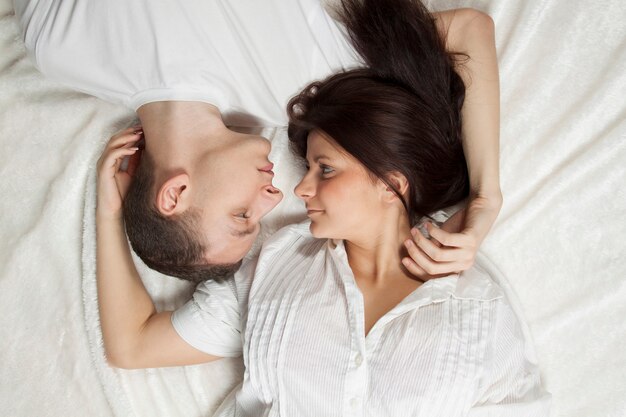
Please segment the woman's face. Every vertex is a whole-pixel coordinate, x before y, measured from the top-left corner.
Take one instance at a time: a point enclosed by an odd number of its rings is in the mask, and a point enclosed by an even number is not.
[[[304,201],[311,224],[310,230],[314,237],[351,240],[360,237],[383,207],[383,199],[381,193],[380,181],[374,181],[364,166],[340,147],[336,142],[323,133],[313,131],[308,135],[306,159],[308,170],[301,182],[297,185],[294,191],[298,197]]]

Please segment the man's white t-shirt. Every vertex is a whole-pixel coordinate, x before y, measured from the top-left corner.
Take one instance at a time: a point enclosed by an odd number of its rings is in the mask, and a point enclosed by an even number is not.
[[[310,82],[341,70],[359,65],[359,61],[348,40],[342,26],[328,15],[319,0],[188,0],[184,1],[112,0],[101,1],[43,0],[14,0],[27,48],[42,73],[77,90],[135,109],[149,102],[174,100],[207,102],[220,108],[227,124],[243,126],[286,125],[286,105],[289,99]]]

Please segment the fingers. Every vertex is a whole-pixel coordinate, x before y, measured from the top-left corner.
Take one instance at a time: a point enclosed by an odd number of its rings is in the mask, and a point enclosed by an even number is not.
[[[132,142],[137,142],[140,138],[143,133],[143,130],[141,126],[136,126],[129,128],[122,131],[112,137],[107,145],[107,149],[117,148],[125,145]]]
[[[462,249],[450,247],[445,247],[438,242],[427,238],[421,234],[418,230],[414,228],[410,231],[413,236],[413,240],[416,245],[420,249],[431,259],[437,262],[451,262],[457,260],[462,254]]]
[[[457,247],[474,248],[476,245],[475,239],[471,235],[467,233],[453,233],[445,231],[441,229],[429,222],[426,224],[426,228],[431,237],[435,239],[440,243],[445,246],[450,247]]]
[[[126,171],[132,178],[137,170],[142,153],[141,149],[138,150],[138,151],[134,153],[130,156]]]
[[[112,169],[111,174],[115,174],[119,170],[122,159],[127,156],[131,156],[138,151],[138,147],[123,147],[111,150],[103,154],[99,163],[99,172],[102,174],[105,170]]]
[[[434,231],[430,239],[422,235],[419,230],[415,229],[410,230],[414,239],[408,239],[404,242],[409,257],[403,259],[403,263],[407,270],[413,274],[418,276],[426,274],[439,276],[454,273],[468,269],[472,266],[474,261],[475,251],[471,245],[472,239],[458,234],[442,231],[433,225],[427,226],[428,229]],[[449,246],[436,240],[435,236],[447,243],[459,244],[459,246]]]
[[[129,128],[122,131],[112,137],[107,144],[98,162],[98,169],[101,169],[103,165],[110,166],[111,161],[116,161],[116,159],[111,159],[111,153],[116,150],[124,148],[128,149],[133,148],[137,148],[136,144],[140,139],[143,132],[141,126],[136,126]]]
[[[406,257],[401,260],[406,269],[413,275],[422,281],[425,281],[425,277],[429,274],[422,268],[412,259],[410,257]]]
[[[430,275],[437,275],[453,273],[462,269],[457,262],[438,262],[433,260],[420,249],[416,245],[413,241],[407,239],[405,246],[411,259],[417,264],[417,266]]]

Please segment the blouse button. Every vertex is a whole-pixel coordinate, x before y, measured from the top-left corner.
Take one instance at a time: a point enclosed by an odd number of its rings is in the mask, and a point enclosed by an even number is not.
[[[350,406],[354,409],[356,409],[358,405],[358,398],[352,398],[350,401]]]
[[[357,353],[357,355],[355,357],[355,363],[357,367],[361,366],[363,359],[361,354]]]

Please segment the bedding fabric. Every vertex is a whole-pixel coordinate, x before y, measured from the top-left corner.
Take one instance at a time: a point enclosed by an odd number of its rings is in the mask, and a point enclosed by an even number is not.
[[[545,387],[553,396],[553,415],[567,417],[621,417],[626,415],[626,302],[626,240],[626,192],[623,184],[626,177],[626,51],[626,4],[621,0],[590,4],[581,0],[506,2],[492,0],[430,1],[430,8],[474,7],[491,14],[496,24],[502,91],[501,174],[505,202],[501,214],[482,250],[503,274],[518,297],[533,337]],[[133,123],[133,114],[126,109],[71,90],[41,76],[26,55],[10,0],[0,0],[0,231],[0,416],[208,416],[240,379],[242,367],[239,359],[227,359],[202,366],[131,371],[111,369],[104,360],[97,313],[93,255],[94,165],[105,142],[116,131]],[[174,308],[188,298],[192,289],[178,281],[142,269],[147,286],[159,308]],[[263,133],[273,139],[272,159],[283,174],[275,183],[288,193],[300,170],[288,153],[282,129],[267,129]],[[300,218],[301,209],[294,197],[288,197],[266,225],[265,232]]]

